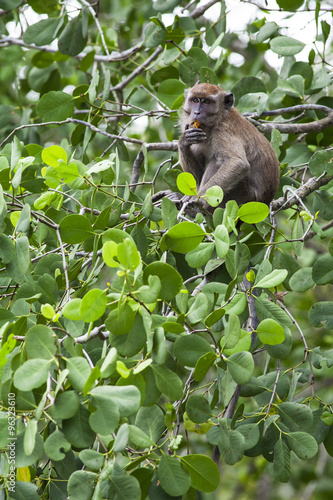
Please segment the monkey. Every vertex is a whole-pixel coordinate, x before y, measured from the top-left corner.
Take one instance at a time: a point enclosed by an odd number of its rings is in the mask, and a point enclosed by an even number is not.
[[[201,83],[185,91],[185,97],[181,121],[183,132],[178,142],[179,158],[183,171],[192,173],[197,182],[199,196],[204,195],[208,188],[215,185],[220,186],[224,193],[223,201],[220,206],[224,207],[228,200],[235,200],[239,205],[253,201],[261,202],[269,205],[276,193],[279,183],[279,164],[274,151],[268,140],[248,121],[234,107],[234,95],[213,84]],[[207,209],[208,205],[204,200],[202,204]]]
[[[234,95],[215,85],[206,83],[196,85],[192,88],[185,91],[185,99],[183,107],[182,122],[183,132],[178,142],[179,158],[183,171],[191,173],[197,181],[199,197],[204,195],[207,189],[215,185],[220,186],[224,193],[223,201],[220,206],[224,207],[229,200],[235,200],[240,205],[253,201],[261,202],[269,205],[275,195],[279,185],[279,164],[272,146],[264,136],[234,108]],[[225,417],[232,419],[242,387],[238,385],[226,409]],[[213,460],[218,463],[220,455],[219,447],[215,446],[213,452]],[[252,333],[252,347],[254,346],[256,335]],[[208,204],[204,201],[200,200],[204,208],[208,208]],[[252,303],[254,314],[257,321],[257,316]],[[189,201],[190,196],[182,201]],[[251,327],[256,329],[257,324]]]

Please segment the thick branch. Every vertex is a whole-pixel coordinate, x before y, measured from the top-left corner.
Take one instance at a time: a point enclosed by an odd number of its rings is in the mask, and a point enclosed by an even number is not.
[[[310,110],[319,111],[326,113],[327,117],[312,122],[295,124],[289,123],[262,122],[258,123],[254,118],[259,117],[254,115],[249,116],[245,114],[246,118],[258,128],[262,133],[268,133],[275,129],[283,133],[294,134],[298,134],[314,132],[319,132],[329,127],[333,126],[333,109],[328,107],[314,104],[302,104],[304,105],[299,105],[288,108],[284,108],[271,111],[266,111],[261,114],[260,117],[269,116],[275,116],[290,113]]]
[[[314,191],[327,184],[333,179],[333,176],[325,177],[323,176],[318,178],[316,177],[311,178],[303,185],[298,188],[289,198],[281,197],[271,203],[271,208],[274,213],[280,210],[289,208],[293,205],[298,202],[298,198],[302,199],[306,197]]]

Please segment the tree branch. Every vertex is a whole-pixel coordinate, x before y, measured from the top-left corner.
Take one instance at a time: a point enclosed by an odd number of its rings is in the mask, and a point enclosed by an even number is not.
[[[243,115],[263,133],[268,133],[275,129],[282,133],[295,134],[299,134],[313,132],[319,132],[333,125],[333,109],[328,107],[314,104],[304,104],[302,105],[293,106],[289,108],[283,108],[275,110],[263,112],[261,115],[255,115],[247,113]],[[295,124],[287,123],[262,122],[258,123],[257,118],[267,116],[273,116],[302,111],[306,111],[308,110],[320,111],[327,114],[327,117],[312,122]]]
[[[203,15],[205,11],[207,11],[209,8],[217,3],[219,3],[220,0],[210,0],[209,2],[194,10],[190,15],[190,16],[192,19],[196,19]]]
[[[316,177],[311,178],[303,185],[298,188],[294,192],[291,196],[286,199],[282,197],[272,201],[271,206],[272,211],[276,213],[282,209],[286,209],[298,202],[298,198],[302,199],[305,198],[314,191],[327,184],[333,179],[333,176],[322,176],[318,178]]]
[[[128,76],[118,84],[114,87],[109,90],[114,91],[122,91],[132,80],[146,69],[150,64],[153,61],[157,58],[159,54],[163,52],[164,48],[163,46],[159,46],[143,64],[139,66]]]
[[[142,41],[128,49],[122,52],[115,53],[110,55],[106,55],[96,54],[93,61],[105,63],[118,62],[126,60],[133,56],[137,52],[143,49]],[[18,45],[24,48],[36,50],[56,54],[58,50],[50,46],[37,46],[33,44],[28,44],[20,39],[7,36],[0,36],[0,46]],[[75,56],[78,60],[82,60],[87,54],[83,52]]]

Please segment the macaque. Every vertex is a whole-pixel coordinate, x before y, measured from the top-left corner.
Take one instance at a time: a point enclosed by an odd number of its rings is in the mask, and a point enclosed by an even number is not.
[[[232,93],[228,93],[215,85],[204,83],[185,91],[185,98],[182,121],[183,133],[179,140],[179,152],[182,169],[186,172],[190,172],[196,178],[198,189],[198,194],[203,196],[209,187],[216,185],[220,186],[224,193],[223,206],[230,200],[234,200],[240,205],[252,201],[256,201],[270,204],[277,190],[279,183],[279,165],[274,150],[266,138],[233,107],[234,97]]]

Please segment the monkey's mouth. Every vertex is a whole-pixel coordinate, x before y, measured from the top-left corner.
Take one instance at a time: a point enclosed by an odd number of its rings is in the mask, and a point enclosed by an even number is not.
[[[194,121],[190,124],[190,128],[196,128],[196,129],[201,127],[203,125],[198,121]]]

